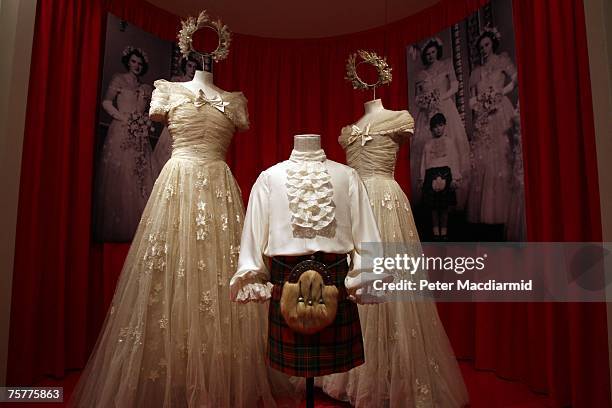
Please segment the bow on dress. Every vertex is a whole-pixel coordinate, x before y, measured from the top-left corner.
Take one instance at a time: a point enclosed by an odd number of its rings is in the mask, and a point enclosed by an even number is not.
[[[368,123],[365,130],[361,130],[358,126],[354,125],[351,126],[351,134],[348,139],[348,143],[349,145],[356,141],[357,139],[361,138],[361,146],[363,146],[369,141],[373,139],[369,134],[370,130],[370,124]]]
[[[203,91],[200,88],[198,95],[194,102],[195,107],[200,107],[208,104],[223,113],[225,113],[225,107],[230,103],[224,101],[219,94],[212,98],[207,98]]]

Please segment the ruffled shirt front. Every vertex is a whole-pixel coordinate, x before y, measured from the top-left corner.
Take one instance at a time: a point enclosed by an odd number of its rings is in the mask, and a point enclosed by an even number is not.
[[[238,268],[230,283],[231,298],[240,301],[257,300],[261,301],[269,298],[271,285],[265,285],[270,276],[266,257],[307,255],[320,251],[331,253],[348,253],[351,259],[350,269],[344,284],[350,292],[362,287],[381,276],[375,275],[367,268],[362,267],[363,256],[373,257],[379,254],[380,237],[365,188],[356,171],[348,166],[326,159],[323,150],[314,152],[302,153],[294,151],[290,159],[280,163],[262,172],[252,188],[244,222]]]
[[[302,152],[293,150],[290,159],[290,164],[287,169],[287,178],[286,185],[294,237],[312,238],[317,235],[333,237],[335,233],[335,205],[333,201],[333,186],[331,182],[331,177],[324,163],[327,157],[322,149],[312,152]]]

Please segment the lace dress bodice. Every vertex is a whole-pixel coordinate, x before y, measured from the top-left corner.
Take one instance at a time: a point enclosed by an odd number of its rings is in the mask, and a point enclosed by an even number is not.
[[[352,125],[344,127],[339,138],[339,144],[345,149],[347,164],[358,172],[361,178],[365,180],[374,176],[393,179],[398,152],[402,144],[407,138],[408,134],[413,132],[414,122],[411,115],[406,111],[399,111],[393,113],[390,117],[383,121],[366,125],[362,128]]]
[[[173,141],[172,157],[201,161],[208,161],[225,160],[225,156],[235,131],[247,129],[249,125],[247,107],[247,100],[241,92],[224,92],[216,98],[209,99],[201,90],[198,96],[179,83],[157,80],[151,102],[150,115],[153,120],[166,122]]]

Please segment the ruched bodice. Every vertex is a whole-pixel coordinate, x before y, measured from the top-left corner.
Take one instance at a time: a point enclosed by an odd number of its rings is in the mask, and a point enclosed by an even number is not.
[[[207,162],[220,160],[224,161],[227,150],[236,129],[244,129],[248,127],[247,102],[243,94],[239,92],[224,92],[215,99],[209,99],[201,92],[198,96],[179,83],[160,80],[155,82],[156,87],[151,106],[151,116],[159,120],[161,115],[164,115],[173,141],[172,158],[176,158]]]
[[[172,151],[172,157],[206,161],[225,160],[225,156],[234,134],[234,126],[223,113],[210,106],[200,108],[208,110],[210,114],[199,115],[199,120],[194,122],[193,118],[198,116],[196,111],[200,109],[192,103],[185,103],[175,108],[168,118],[168,129],[173,140]]]
[[[401,145],[406,139],[408,133],[412,133],[414,124],[413,119],[407,111],[399,111],[393,113],[389,118],[379,123],[369,124],[362,129],[355,125],[344,127],[339,138],[339,142],[345,150],[347,163],[351,167],[355,169],[364,180],[375,176],[385,178],[393,179],[397,155]]]

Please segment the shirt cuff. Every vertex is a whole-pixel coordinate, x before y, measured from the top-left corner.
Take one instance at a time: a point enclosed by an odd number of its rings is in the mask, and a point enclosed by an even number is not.
[[[386,283],[394,282],[394,277],[392,274],[388,273],[360,272],[357,276],[351,276],[347,275],[345,279],[345,286],[349,292],[353,292],[360,288],[372,287],[375,281],[379,280]]]
[[[389,301],[388,294],[384,291],[376,291],[371,287],[357,289],[352,295],[349,295],[349,298],[356,303],[363,305],[372,304],[377,304],[384,303]]]
[[[241,303],[245,303],[253,301],[258,302],[264,302],[270,299],[272,294],[273,284],[269,282],[265,283],[249,283],[245,285],[239,290],[237,295],[234,301]]]

